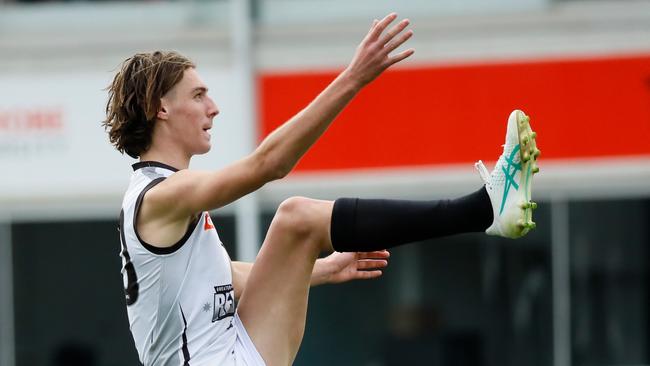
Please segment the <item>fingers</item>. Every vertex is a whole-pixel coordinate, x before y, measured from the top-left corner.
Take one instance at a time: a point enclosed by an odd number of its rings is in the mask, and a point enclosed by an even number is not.
[[[413,36],[413,31],[410,30],[403,32],[410,23],[409,19],[405,19],[401,21],[388,30],[382,37],[382,33],[387,27],[397,16],[394,12],[378,22],[374,22],[371,31],[367,37],[371,41],[381,37],[378,41],[378,44],[382,46],[384,54],[388,55],[403,44]],[[410,49],[388,58],[386,66],[390,66],[405,59],[414,53],[414,49]]]
[[[388,65],[389,66],[401,61],[412,55],[415,51],[414,49],[408,49],[394,56],[389,58]]]
[[[396,49],[409,39],[411,38],[413,34],[413,30],[408,30],[408,31],[401,34],[396,38],[392,40],[392,41],[385,45],[384,49],[386,53],[387,54],[388,54]]]
[[[379,250],[381,251],[363,252],[357,252],[357,258],[360,259],[382,259],[389,258],[390,256],[390,252],[386,250]]]
[[[404,19],[394,26],[383,35],[379,41],[381,45],[385,45],[389,42],[397,35],[403,31],[410,23],[409,19]],[[412,31],[408,31],[411,33],[412,35]],[[401,42],[405,41],[405,39]]]
[[[365,43],[369,42],[369,40],[373,33],[377,24],[378,24],[379,20],[375,19],[374,19],[372,24],[368,32],[364,38],[362,44]]]
[[[357,269],[360,270],[366,270],[384,268],[388,266],[388,261],[386,260],[361,260],[357,262]]]
[[[367,34],[364,38],[364,42],[367,42],[373,33],[374,30],[376,26],[379,21],[380,20],[374,19],[372,24]]]
[[[382,275],[382,271],[378,270],[373,270],[375,271],[369,271],[357,272],[357,279],[373,279],[381,276]]]
[[[389,24],[397,18],[397,13],[391,13],[384,17],[381,21],[374,23],[367,36],[366,39],[371,42],[378,39],[381,34],[386,28]]]

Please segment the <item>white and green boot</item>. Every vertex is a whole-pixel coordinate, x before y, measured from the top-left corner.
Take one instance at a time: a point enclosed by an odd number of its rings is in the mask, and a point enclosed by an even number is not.
[[[489,173],[482,161],[478,161],[475,165],[484,182],[493,207],[494,219],[492,225],[486,230],[486,234],[512,238],[518,238],[525,235],[536,226],[532,219],[533,210],[537,208],[537,204],[531,200],[531,191],[533,175],[540,171],[536,163],[540,153],[536,143],[536,133],[532,131],[529,122],[529,118],[522,110],[514,110],[509,116],[505,143],[503,153],[498,160],[493,171]]]

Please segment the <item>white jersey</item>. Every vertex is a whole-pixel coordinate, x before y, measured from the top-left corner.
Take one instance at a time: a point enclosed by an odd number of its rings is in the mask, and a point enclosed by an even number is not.
[[[235,308],[230,259],[219,238],[208,212],[204,212],[191,223],[182,239],[168,248],[156,248],[141,239],[135,227],[135,219],[144,196],[147,191],[175,172],[175,168],[156,162],[140,162],[133,165],[134,171],[123,201],[120,217],[121,254],[123,265],[122,272],[130,327],[141,362],[146,366],[170,366],[235,365],[234,350],[237,337],[233,324]]]

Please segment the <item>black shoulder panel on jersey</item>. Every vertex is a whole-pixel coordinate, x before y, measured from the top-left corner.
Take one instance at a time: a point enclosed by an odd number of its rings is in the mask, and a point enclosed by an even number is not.
[[[167,254],[171,254],[180,249],[189,238],[200,220],[195,217],[190,223],[183,237],[176,243],[169,247],[157,247],[148,243],[141,238],[138,232],[136,224],[137,218],[142,201],[146,192],[165,179],[165,177],[161,177],[153,180],[141,191],[136,201],[133,217],[133,226],[136,236],[145,249],[154,254],[162,255]]]
[[[126,288],[124,289],[127,306],[133,305],[137,301],[139,292],[139,286],[135,269],[127,249],[124,231],[124,211],[121,209],[118,229],[120,233],[120,237],[122,248],[121,254],[125,261],[124,266],[124,271],[126,272],[127,280]]]

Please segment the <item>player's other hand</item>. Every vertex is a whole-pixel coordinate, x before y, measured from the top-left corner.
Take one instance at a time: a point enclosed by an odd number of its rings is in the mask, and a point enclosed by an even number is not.
[[[366,252],[347,252],[345,253],[335,252],[323,259],[327,265],[329,275],[326,283],[338,283],[361,279],[369,279],[376,278],[382,275],[382,269],[387,267],[390,254],[387,250]]]
[[[413,34],[412,30],[403,31],[409,24],[409,20],[405,19],[394,25],[386,31],[389,25],[397,18],[397,14],[392,13],[380,20],[375,20],[367,35],[362,41],[358,47],[352,61],[344,72],[361,88],[372,81],[390,66],[403,60],[410,56],[414,53],[414,49],[411,48],[391,56],[391,53],[409,39]]]

